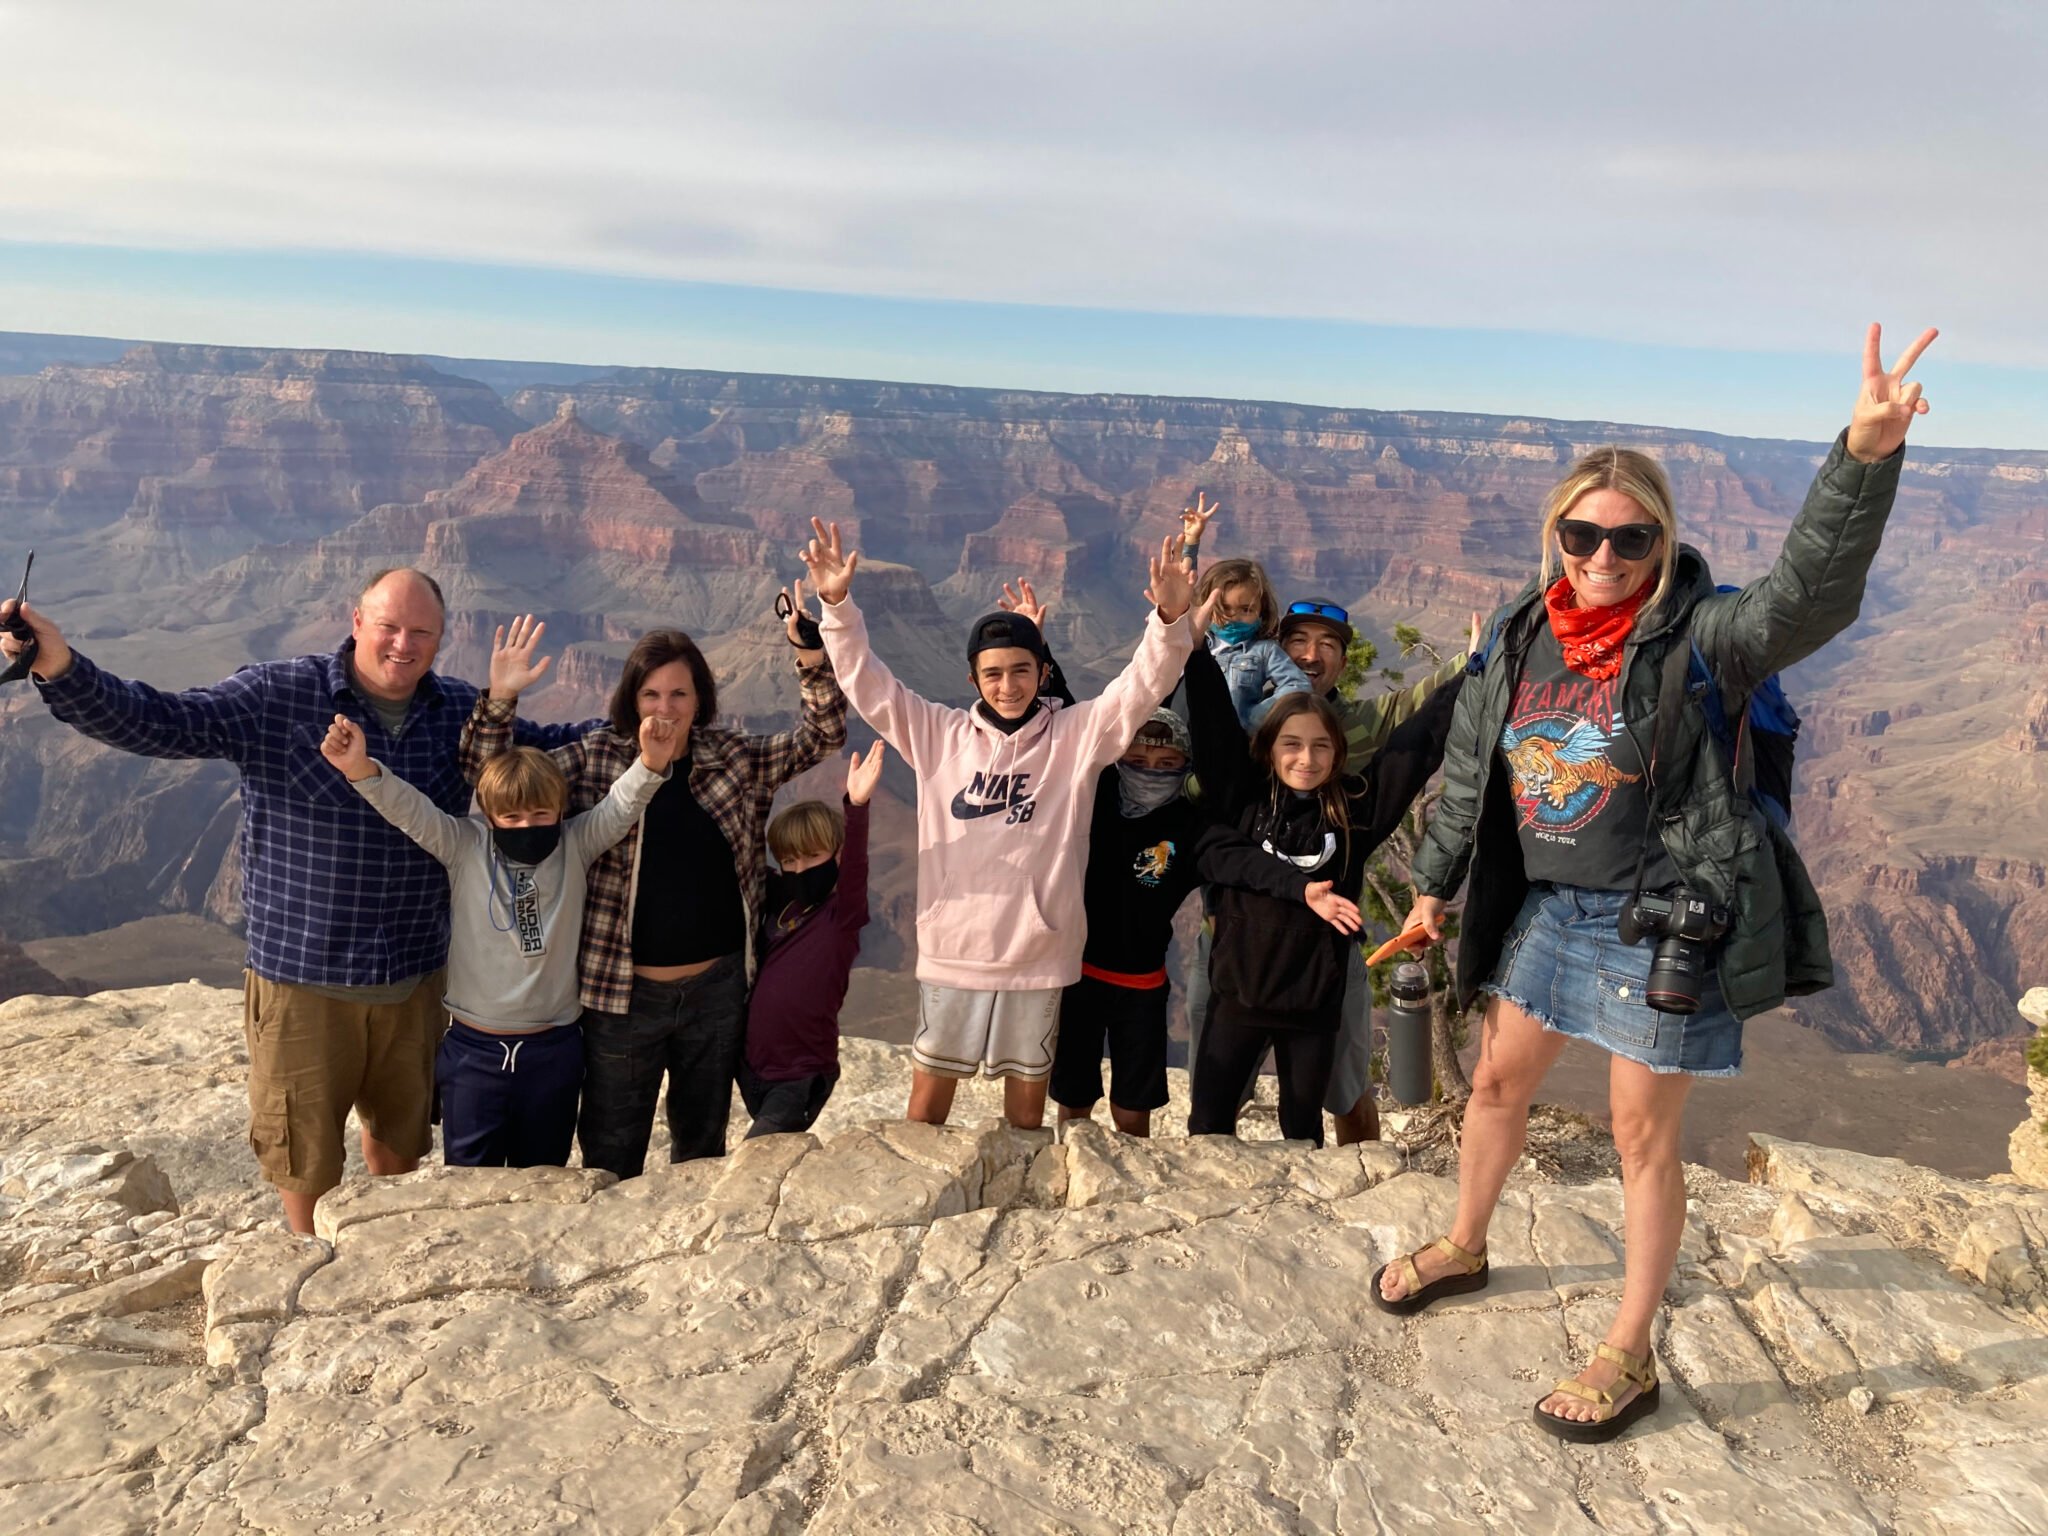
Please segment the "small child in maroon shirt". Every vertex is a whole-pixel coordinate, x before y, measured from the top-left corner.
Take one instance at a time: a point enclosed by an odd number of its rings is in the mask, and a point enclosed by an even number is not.
[[[816,1121],[840,1075],[838,1017],[860,945],[860,931],[868,922],[868,801],[879,779],[886,744],[878,740],[863,757],[856,753],[849,764],[843,814],[820,801],[806,801],[785,809],[767,828],[769,850],[780,868],[769,875],[759,969],[749,1001],[745,1051],[738,1076],[742,1099],[753,1120],[747,1137],[806,1131]]]

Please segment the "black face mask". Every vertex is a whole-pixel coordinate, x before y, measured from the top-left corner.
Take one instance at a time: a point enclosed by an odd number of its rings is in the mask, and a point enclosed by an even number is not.
[[[822,904],[835,888],[839,872],[838,861],[834,858],[800,872],[771,871],[768,877],[769,911],[779,916],[792,905],[802,910],[808,910]]]
[[[545,861],[559,845],[562,827],[557,824],[520,827],[492,827],[491,834],[494,845],[501,856],[510,863],[525,865],[537,865]]]

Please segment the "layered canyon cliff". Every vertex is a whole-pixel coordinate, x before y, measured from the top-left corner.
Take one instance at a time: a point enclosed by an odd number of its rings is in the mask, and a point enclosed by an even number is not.
[[[1497,603],[1529,574],[1541,497],[1575,453],[1610,440],[1647,448],[1671,471],[1685,531],[1727,582],[1764,571],[1826,446],[1614,424],[1141,396],[1085,396],[690,371],[624,369],[517,387],[518,365],[482,367],[504,395],[462,375],[460,360],[149,345],[110,359],[60,338],[12,337],[0,354],[48,366],[0,380],[0,551],[39,546],[34,594],[96,660],[164,686],[200,685],[247,661],[336,644],[359,582],[378,566],[420,562],[441,577],[452,602],[443,669],[481,678],[492,627],[514,612],[541,612],[562,661],[527,706],[545,719],[594,713],[632,636],[654,623],[679,623],[702,638],[721,677],[725,715],[763,726],[787,719],[795,698],[770,604],[813,514],[838,519],[865,556],[857,590],[884,656],[915,686],[949,699],[963,691],[958,634],[1007,579],[1029,575],[1052,605],[1051,638],[1080,679],[1105,677],[1128,651],[1142,612],[1143,555],[1199,490],[1224,503],[1208,551],[1263,558],[1285,598],[1313,593],[1347,603],[1381,641],[1402,621],[1454,645],[1467,610]],[[1841,985],[1798,1011],[1840,1043],[1949,1055],[2010,1032],[2019,976],[2048,970],[2048,691],[2048,454],[1909,448],[1902,495],[1858,625],[1787,679],[1810,722],[1801,755],[1798,833],[1833,915]],[[0,701],[0,933],[15,941],[82,932],[164,912],[235,913],[233,782],[222,766],[121,759],[70,736],[18,687]],[[908,944],[905,869],[886,875],[881,909],[894,955]]]

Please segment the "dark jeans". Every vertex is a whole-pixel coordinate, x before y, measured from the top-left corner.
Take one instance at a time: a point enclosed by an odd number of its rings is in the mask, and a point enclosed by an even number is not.
[[[1211,1009],[1192,1071],[1189,1135],[1236,1134],[1240,1089],[1269,1045],[1274,1051],[1279,1081],[1279,1118],[1284,1137],[1323,1145],[1323,1103],[1335,1057],[1337,1034],[1262,1027],[1256,1015],[1245,1014],[1219,1000]]]
[[[808,1131],[817,1119],[838,1081],[839,1071],[786,1080],[768,1080],[757,1076],[742,1058],[738,1068],[738,1080],[743,1102],[753,1119],[746,1139],[767,1135]]]
[[[702,973],[674,982],[634,978],[630,1010],[625,1016],[586,1010],[582,1021],[585,1034],[585,1082],[577,1135],[585,1167],[604,1168],[624,1179],[641,1174],[663,1076],[669,1077],[666,1104],[672,1163],[724,1154],[732,1089],[744,1042],[746,987],[743,959],[737,954],[721,958]]]
[[[452,1166],[565,1166],[576,1124],[578,1095],[583,1075],[583,1044],[580,1026],[572,1024],[525,1035],[500,1035],[477,1030],[458,1021],[449,1026],[436,1053],[435,1074],[443,1127],[444,1162]]]

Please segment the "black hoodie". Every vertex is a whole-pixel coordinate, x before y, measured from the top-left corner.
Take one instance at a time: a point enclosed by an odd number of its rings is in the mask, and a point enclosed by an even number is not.
[[[1357,900],[1367,864],[1441,763],[1452,712],[1463,681],[1460,677],[1436,690],[1422,709],[1398,726],[1360,777],[1346,776],[1348,830],[1329,826],[1319,795],[1300,796],[1277,784],[1266,765],[1252,763],[1246,750],[1234,774],[1215,785],[1230,821],[1247,836],[1245,847],[1217,850],[1211,905],[1215,923],[1210,969],[1215,1008],[1254,1027],[1328,1033],[1338,1029],[1351,938],[1341,935],[1302,902],[1286,903],[1246,888],[1248,871],[1238,866],[1246,859],[1280,863],[1308,881],[1331,880],[1337,894]]]

